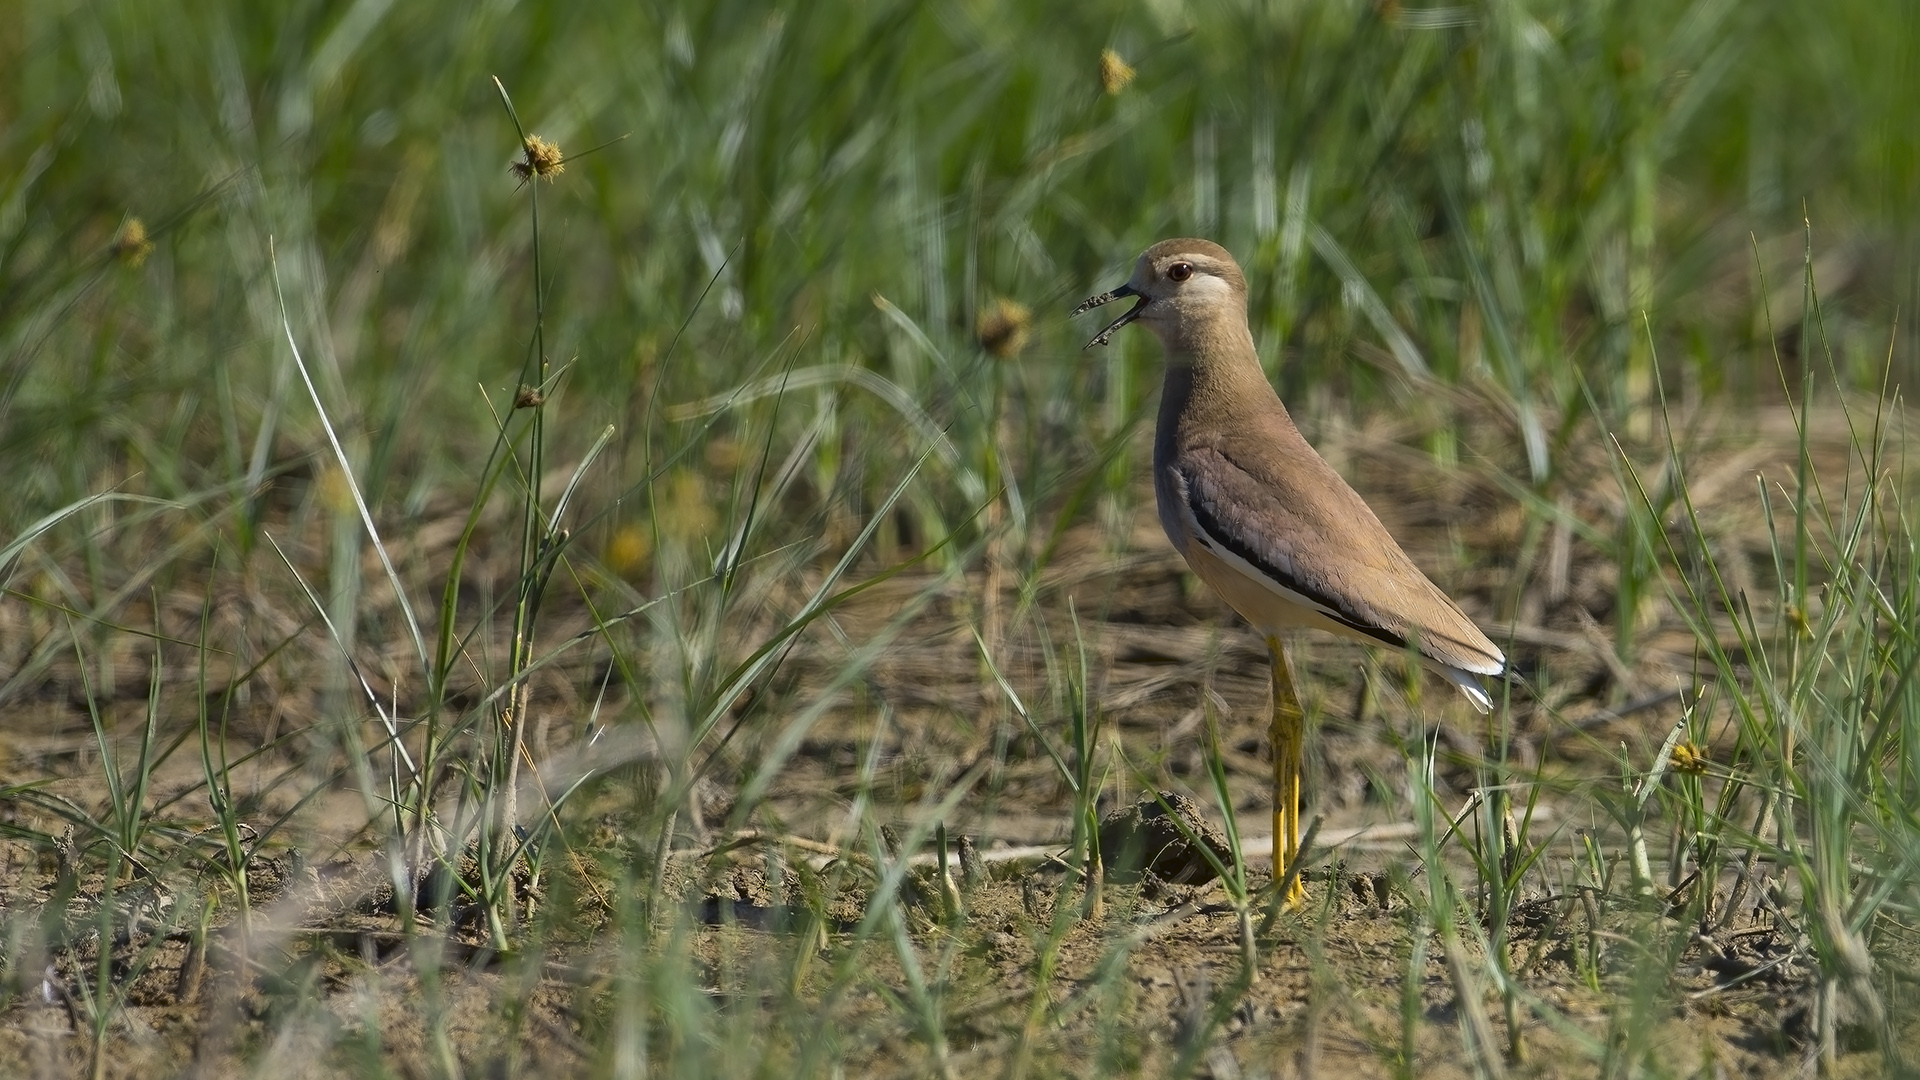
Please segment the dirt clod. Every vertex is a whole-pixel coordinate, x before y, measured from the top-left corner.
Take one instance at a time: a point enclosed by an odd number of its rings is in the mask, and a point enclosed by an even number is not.
[[[1202,852],[1202,844],[1224,865],[1231,860],[1231,852],[1221,831],[1207,820],[1197,802],[1176,792],[1164,791],[1157,798],[1150,794],[1130,806],[1113,811],[1102,820],[1099,831],[1101,854],[1107,880],[1121,884],[1138,883],[1147,875],[1170,883],[1188,885],[1204,884],[1217,876],[1213,865]]]

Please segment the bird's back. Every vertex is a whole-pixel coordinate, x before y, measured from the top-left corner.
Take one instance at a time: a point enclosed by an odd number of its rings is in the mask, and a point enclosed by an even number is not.
[[[1310,625],[1401,649],[1411,643],[1437,664],[1466,673],[1494,674],[1505,669],[1503,653],[1406,555],[1364,501],[1300,434],[1266,380],[1196,379],[1192,367],[1175,363],[1168,368],[1155,451],[1156,496],[1163,528],[1196,571],[1256,627],[1268,632],[1295,625]]]

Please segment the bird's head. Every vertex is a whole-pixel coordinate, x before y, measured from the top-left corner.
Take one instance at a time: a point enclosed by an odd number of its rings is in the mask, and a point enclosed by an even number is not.
[[[1231,254],[1217,244],[1203,239],[1180,238],[1161,241],[1148,249],[1137,259],[1132,275],[1123,286],[1087,299],[1071,314],[1076,315],[1121,298],[1136,298],[1135,305],[1089,341],[1086,348],[1107,344],[1118,328],[1138,320],[1158,335],[1171,353],[1188,332],[1222,318],[1235,319],[1245,327],[1247,288],[1245,277]]]

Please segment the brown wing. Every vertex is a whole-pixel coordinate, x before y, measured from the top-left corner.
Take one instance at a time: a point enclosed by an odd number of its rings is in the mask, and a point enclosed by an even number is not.
[[[1243,460],[1217,446],[1190,446],[1169,465],[1178,477],[1187,508],[1200,533],[1218,553],[1243,562],[1288,600],[1308,606],[1354,631],[1399,649],[1414,640],[1420,652],[1443,664],[1469,673],[1496,674],[1506,669],[1503,653],[1405,554],[1363,500],[1302,439],[1286,470],[1264,467],[1262,460]]]

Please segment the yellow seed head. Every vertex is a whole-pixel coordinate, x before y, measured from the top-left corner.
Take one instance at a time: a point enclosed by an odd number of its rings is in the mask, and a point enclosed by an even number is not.
[[[1785,610],[1786,619],[1801,638],[1812,638],[1813,632],[1810,617],[1804,608],[1796,604],[1788,604]]]
[[[1706,749],[1689,741],[1684,741],[1675,745],[1670,756],[1670,767],[1677,772],[1698,775],[1706,772],[1711,760]]]
[[[640,577],[648,565],[652,550],[652,540],[647,530],[637,525],[627,524],[618,529],[611,538],[604,553],[604,560],[608,568],[623,578],[632,579]]]
[[[110,247],[113,257],[130,268],[138,268],[151,253],[154,247],[143,221],[137,217],[129,217],[116,235]]]
[[[982,347],[990,354],[999,359],[1009,359],[1019,354],[1027,343],[1031,314],[1028,308],[1012,299],[1000,298],[991,306],[981,311],[976,321],[976,335]]]
[[[1136,74],[1135,69],[1128,65],[1117,52],[1111,49],[1105,49],[1101,54],[1099,64],[1099,77],[1104,92],[1110,95],[1118,94],[1122,90],[1133,80]]]
[[[558,146],[536,135],[530,135],[524,140],[522,157],[511,164],[512,171],[524,182],[535,177],[544,178],[551,182],[556,176],[564,172],[564,158]]]

